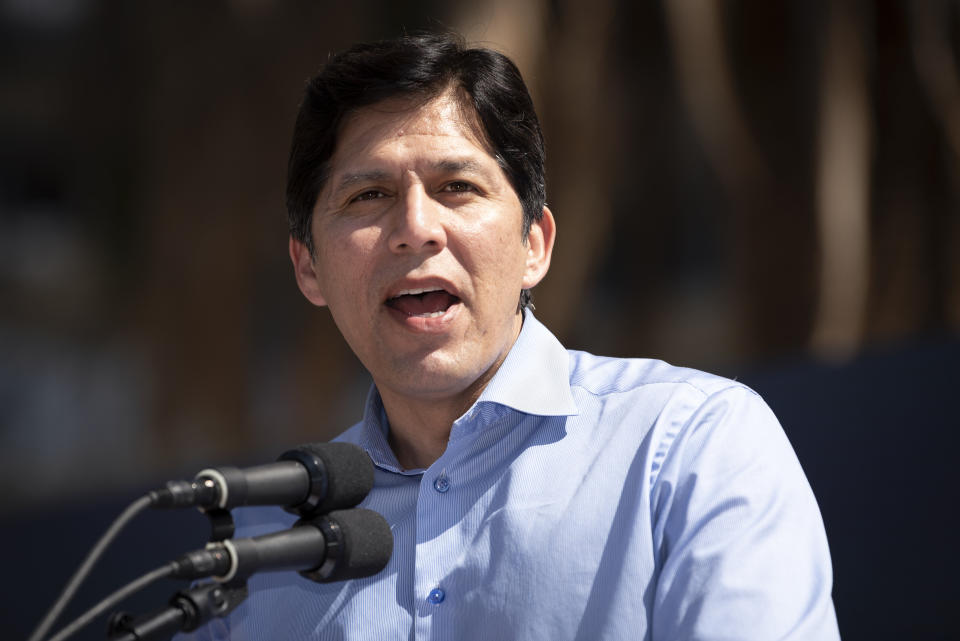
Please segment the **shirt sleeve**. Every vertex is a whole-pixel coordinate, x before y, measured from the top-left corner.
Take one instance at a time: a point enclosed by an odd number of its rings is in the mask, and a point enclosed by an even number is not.
[[[738,384],[712,394],[694,411],[671,445],[651,492],[655,543],[659,568],[652,617],[653,640],[805,640],[828,641],[840,638],[831,596],[832,568],[823,523],[813,493],[777,419],[758,395]]]

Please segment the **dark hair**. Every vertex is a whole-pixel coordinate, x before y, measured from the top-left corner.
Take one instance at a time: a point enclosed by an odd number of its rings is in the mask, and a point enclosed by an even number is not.
[[[286,200],[291,236],[305,244],[313,255],[314,249],[311,234],[312,210],[329,174],[329,162],[335,150],[339,129],[346,116],[357,109],[397,96],[410,96],[427,100],[455,88],[473,108],[482,128],[480,133],[517,194],[523,209],[523,240],[527,238],[532,222],[540,220],[545,202],[545,156],[543,138],[533,104],[519,71],[512,61],[501,53],[486,48],[467,48],[461,37],[451,34],[427,34],[357,45],[331,58],[319,74],[309,82],[296,120],[288,166]],[[520,308],[530,303],[529,290],[521,292]]]

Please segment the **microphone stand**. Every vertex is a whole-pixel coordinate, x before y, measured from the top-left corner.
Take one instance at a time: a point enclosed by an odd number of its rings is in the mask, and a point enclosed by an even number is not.
[[[167,607],[150,614],[136,618],[127,613],[119,612],[112,614],[109,620],[107,638],[111,641],[169,641],[176,633],[190,631],[216,617],[226,616],[248,596],[247,584],[243,582],[225,584],[214,582],[196,585],[192,588],[176,592],[171,598]],[[217,542],[231,538],[235,532],[234,523],[230,510],[214,509],[202,510],[211,523],[210,542]]]
[[[107,638],[111,641],[169,641],[175,634],[194,630],[214,618],[226,616],[248,597],[246,581],[235,585],[212,582],[198,585],[190,589],[178,591],[170,600],[170,605],[151,614],[137,618],[125,613],[112,614],[109,624]]]

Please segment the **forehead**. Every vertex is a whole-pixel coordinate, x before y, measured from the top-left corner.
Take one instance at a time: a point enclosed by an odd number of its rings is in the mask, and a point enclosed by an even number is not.
[[[413,146],[419,149],[443,150],[456,148],[460,152],[471,152],[496,161],[487,144],[478,117],[469,102],[461,99],[451,90],[429,100],[405,97],[388,99],[352,112],[341,126],[336,148],[331,159],[331,174],[335,174],[351,165],[387,153],[391,150]]]

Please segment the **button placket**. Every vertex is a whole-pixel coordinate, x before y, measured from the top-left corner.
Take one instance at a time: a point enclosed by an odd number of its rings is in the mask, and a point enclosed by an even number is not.
[[[420,500],[418,507],[418,530],[427,533],[427,539],[417,545],[416,575],[415,584],[419,602],[418,607],[424,616],[417,621],[424,626],[422,631],[418,625],[416,637],[420,638],[422,632],[428,636],[434,616],[442,616],[446,609],[447,592],[443,582],[449,570],[449,564],[456,557],[451,543],[452,532],[447,531],[445,514],[453,507],[451,490],[454,490],[446,465],[440,464],[427,472],[422,481]]]

